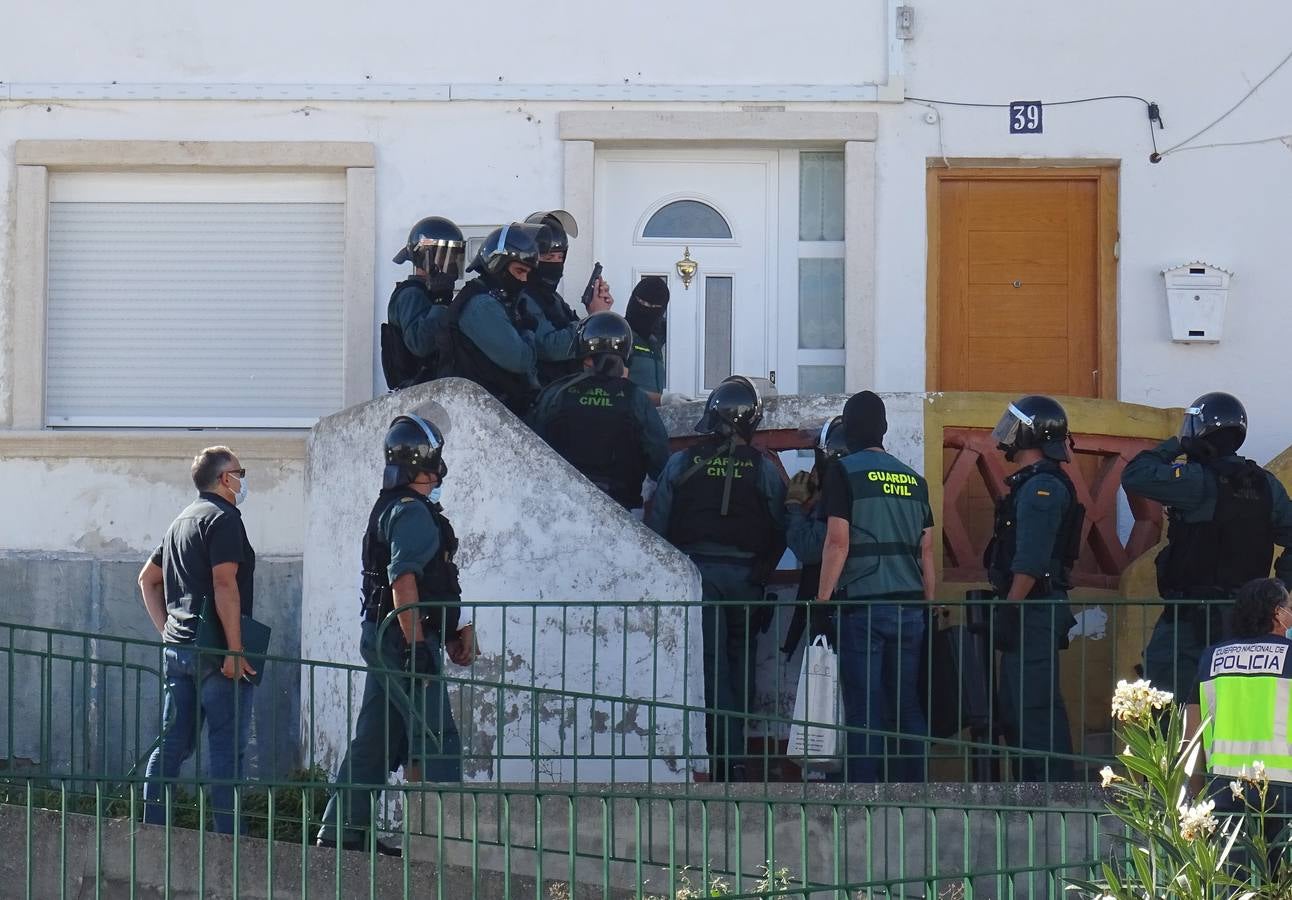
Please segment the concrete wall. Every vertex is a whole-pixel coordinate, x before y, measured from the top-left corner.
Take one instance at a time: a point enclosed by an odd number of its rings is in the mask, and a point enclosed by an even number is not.
[[[359,538],[382,480],[382,437],[395,415],[416,410],[445,431],[447,475],[442,501],[458,536],[463,602],[476,624],[482,655],[469,671],[449,665],[449,675],[507,686],[454,690],[455,716],[464,739],[467,780],[687,780],[693,764],[704,765],[703,717],[631,702],[633,697],[677,705],[702,705],[700,610],[672,604],[699,600],[699,576],[691,563],[602,494],[477,386],[453,378],[412,388],[324,418],[311,434],[307,470],[308,520],[305,539],[302,651],[307,658],[358,662]],[[363,683],[322,667],[301,688],[314,694],[304,722],[314,758],[331,770],[339,763],[351,732]],[[591,702],[569,696],[581,692],[629,698],[623,703]],[[588,608],[595,601],[623,605]]]
[[[140,560],[7,553],[0,556],[0,621],[15,623],[13,627],[0,627],[0,709],[0,758],[20,768],[37,768],[47,773],[124,775],[137,765],[139,776],[161,726],[162,649],[140,601],[136,581]],[[263,681],[255,692],[251,739],[247,752],[248,774],[259,778],[284,777],[300,765],[300,666],[284,661],[266,661]],[[272,655],[294,658],[300,656],[300,560],[260,557],[256,573],[256,617],[273,628]],[[84,636],[51,634],[33,629],[82,632]]]
[[[14,148],[17,140],[56,139],[366,142],[376,147],[375,322],[382,317],[389,286],[407,270],[388,261],[412,221],[434,209],[466,225],[489,225],[569,200],[564,174],[570,151],[559,138],[558,118],[568,110],[737,110],[747,103],[722,101],[716,84],[778,85],[788,97],[888,78],[885,15],[880,1],[825,0],[790,14],[770,6],[753,16],[726,3],[613,10],[582,0],[551,18],[495,10],[485,30],[473,10],[454,7],[421,24],[393,2],[344,10],[290,2],[270,10],[243,1],[213,20],[154,4],[71,14],[69,0],[1,35],[0,165],[0,425],[11,421],[14,310],[31,299],[15,295],[14,273],[23,238],[16,223]],[[1292,191],[1288,146],[1281,142],[1180,152],[1153,166],[1143,105],[1123,100],[1047,108],[1045,134],[1010,137],[1003,109],[942,106],[932,125],[922,102],[872,103],[784,99],[770,109],[871,111],[878,115],[874,217],[875,341],[858,352],[874,361],[876,387],[913,392],[925,388],[925,169],[931,159],[1111,159],[1120,161],[1119,398],[1158,406],[1181,405],[1207,389],[1233,390],[1247,402],[1253,423],[1249,452],[1263,461],[1292,443],[1292,424],[1282,415],[1282,383],[1265,374],[1292,319],[1280,240],[1292,227],[1292,212],[1265,199]],[[1155,133],[1162,149],[1186,137],[1227,109],[1283,57],[1292,8],[1269,1],[1247,16],[1229,15],[1204,0],[1133,7],[1101,0],[1061,19],[1021,14],[1010,4],[967,5],[942,0],[919,5],[914,38],[902,43],[908,97],[998,104],[1022,96],[1050,101],[1128,92],[1159,101],[1167,129]],[[148,549],[188,492],[181,468],[147,449],[153,437],[122,432],[139,445],[125,462],[104,461],[90,447],[64,444],[29,454],[0,430],[0,507],[52,506],[59,514],[0,523],[0,549],[99,554]],[[1196,256],[1236,271],[1224,342],[1214,347],[1171,344],[1159,268]],[[263,552],[298,556],[304,523],[298,461],[287,456],[253,483],[251,538]],[[1292,66],[1279,73],[1198,143],[1257,140],[1287,130],[1275,126],[1292,97]],[[268,100],[278,88],[312,82],[311,90],[279,90],[308,100]],[[589,86],[622,87],[627,99],[608,102]],[[526,96],[522,101],[489,100],[487,88]],[[608,272],[619,294],[627,292],[627,275]],[[630,93],[649,83],[678,85],[675,89]],[[77,87],[92,81],[112,89],[107,94]]]

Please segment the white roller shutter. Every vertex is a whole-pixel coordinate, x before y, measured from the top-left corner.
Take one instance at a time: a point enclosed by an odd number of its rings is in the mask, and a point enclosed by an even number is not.
[[[342,274],[344,242],[344,182],[341,176],[142,174],[77,174],[51,178],[46,346],[46,417],[52,426],[304,427],[342,406]]]

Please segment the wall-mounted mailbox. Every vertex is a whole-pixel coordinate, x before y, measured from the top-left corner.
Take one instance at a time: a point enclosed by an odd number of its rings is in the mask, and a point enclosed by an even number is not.
[[[1173,341],[1187,343],[1215,343],[1221,339],[1230,283],[1233,273],[1212,264],[1197,261],[1163,270],[1168,303],[1168,308]]]

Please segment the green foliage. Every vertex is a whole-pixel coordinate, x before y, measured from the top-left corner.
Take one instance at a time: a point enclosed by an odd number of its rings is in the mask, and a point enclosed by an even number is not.
[[[299,843],[304,839],[310,842],[320,823],[328,796],[327,775],[321,768],[294,771],[288,778],[287,784],[271,788],[248,788],[241,793],[241,808],[249,837],[269,838],[271,796],[273,809],[273,839]],[[116,819],[130,816],[129,789],[118,785],[107,787],[96,798],[93,783],[71,781],[57,782],[8,774],[0,777],[0,803],[57,811],[66,807],[68,812]],[[175,828],[198,829],[202,811],[196,794],[176,785],[172,790],[171,821]],[[135,815],[142,816],[142,790],[135,790]],[[206,829],[211,830],[213,822],[209,801],[206,805]]]
[[[1116,734],[1125,745],[1123,753],[1101,771],[1109,810],[1123,824],[1122,834],[1114,836],[1112,858],[1103,864],[1101,881],[1073,881],[1068,890],[1082,897],[1103,900],[1242,900],[1249,898],[1292,899],[1292,867],[1282,863],[1283,852],[1273,853],[1264,833],[1269,783],[1261,766],[1232,783],[1233,797],[1242,798],[1245,813],[1218,818],[1204,788],[1202,772],[1195,773],[1205,721],[1191,734],[1185,734],[1183,707],[1173,704],[1171,695],[1153,690],[1147,682],[1121,683],[1113,699]]]

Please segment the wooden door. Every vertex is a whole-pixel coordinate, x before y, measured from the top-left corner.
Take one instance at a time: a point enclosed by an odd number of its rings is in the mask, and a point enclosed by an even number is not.
[[[1080,396],[1115,396],[1115,260],[1115,169],[953,169],[930,171],[930,304],[929,389],[948,391],[992,391]]]

